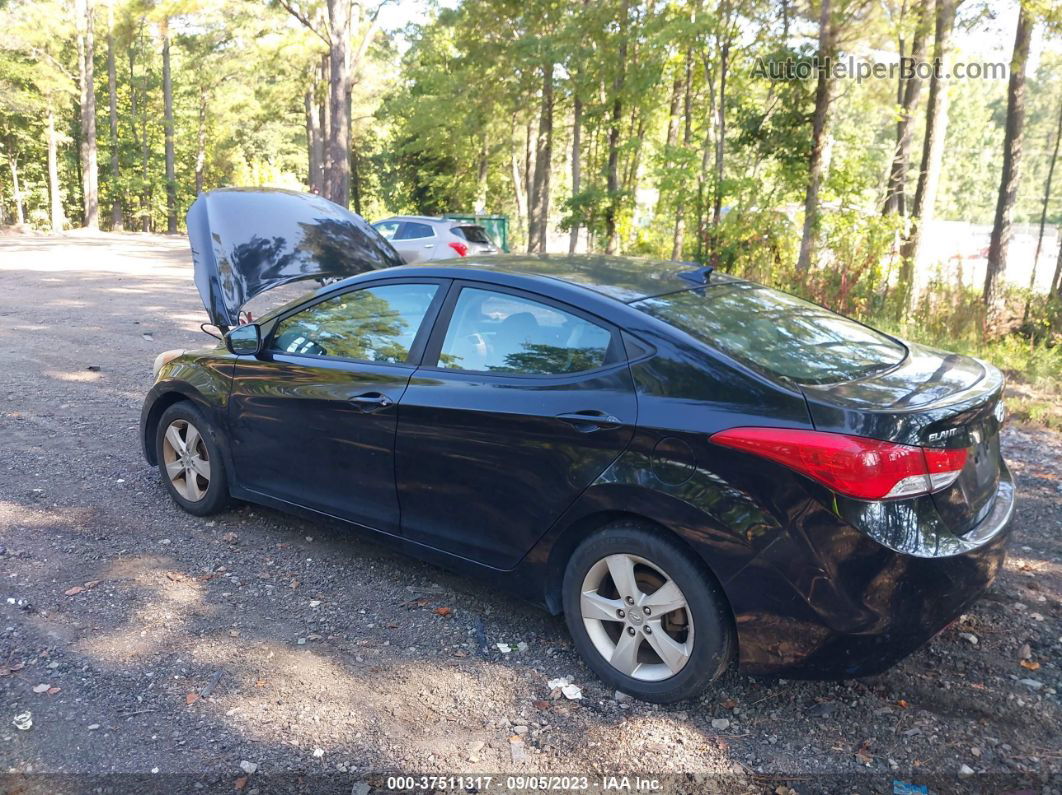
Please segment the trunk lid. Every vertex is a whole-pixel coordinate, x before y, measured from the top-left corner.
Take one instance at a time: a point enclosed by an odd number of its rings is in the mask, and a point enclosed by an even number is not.
[[[321,197],[279,189],[221,189],[200,195],[190,208],[186,219],[194,266],[195,283],[212,324],[224,328],[238,325],[240,309],[252,298],[272,288],[303,279],[346,278],[366,271],[402,265],[402,260],[390,244],[361,217]]]
[[[818,430],[834,431],[926,447],[966,450],[966,461],[959,477],[952,485],[931,495],[943,520],[957,535],[969,531],[990,511],[1000,478],[999,432],[1004,418],[1002,396],[1005,378],[996,367],[972,358],[908,343],[909,354],[897,366],[879,374],[844,383],[803,387],[813,422]]]

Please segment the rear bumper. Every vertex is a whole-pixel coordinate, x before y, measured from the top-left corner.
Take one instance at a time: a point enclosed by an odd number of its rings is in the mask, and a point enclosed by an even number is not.
[[[920,647],[959,616],[991,583],[1004,563],[1015,499],[1014,485],[1005,469],[991,512],[974,528],[960,537],[940,533],[940,523],[898,528],[885,521],[882,536],[877,540],[813,501],[789,529],[725,585],[735,609],[742,669],[752,673],[781,673],[794,678],[837,678],[868,675],[883,671]],[[905,514],[910,521],[925,520],[929,515],[912,509]],[[899,538],[918,541],[905,546],[888,543]]]

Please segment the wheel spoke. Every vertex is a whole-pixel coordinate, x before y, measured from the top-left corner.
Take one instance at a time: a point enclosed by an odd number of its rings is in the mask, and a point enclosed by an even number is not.
[[[673,580],[669,580],[654,593],[644,597],[641,606],[651,608],[653,616],[662,616],[668,613],[686,606],[686,601],[681,591]]]
[[[206,480],[209,481],[210,477],[210,462],[197,455],[193,455],[190,460],[190,465],[192,473],[198,474]]]
[[[175,460],[171,462],[166,463],[166,468],[167,474],[172,481],[181,476],[184,471],[184,468],[180,461]]]
[[[192,501],[197,501],[203,497],[203,491],[199,486],[195,472],[189,468],[185,473],[185,479],[188,489],[188,499]]]
[[[602,621],[622,621],[617,611],[625,609],[625,604],[620,600],[608,599],[595,592],[583,592],[581,599],[581,611],[584,619],[594,619]]]
[[[605,560],[611,576],[621,598],[632,597],[637,601],[641,593],[636,581],[634,573],[634,563],[629,556],[622,554],[608,556]]]
[[[689,657],[688,644],[678,642],[668,635],[663,629],[659,620],[650,623],[654,632],[645,636],[651,646],[671,672],[676,673],[685,665]]]
[[[610,658],[611,664],[624,674],[633,675],[638,665],[637,658],[640,645],[643,637],[640,632],[633,635],[623,631]]]
[[[198,430],[194,425],[189,424],[186,426],[185,439],[185,445],[188,452],[194,454],[198,451],[196,449],[200,439],[200,434]]]
[[[186,445],[175,425],[171,424],[166,430],[165,437],[169,442],[173,450],[179,455],[183,454],[186,450]]]

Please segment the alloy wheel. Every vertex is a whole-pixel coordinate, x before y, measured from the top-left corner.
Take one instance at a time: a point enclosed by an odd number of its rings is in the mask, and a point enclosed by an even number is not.
[[[674,580],[657,565],[642,557],[626,554],[613,554],[600,560],[590,568],[583,580],[580,597],[580,608],[585,629],[598,652],[621,673],[641,681],[660,681],[676,675],[689,661],[693,649],[694,626],[686,598]]]
[[[175,490],[181,497],[190,502],[197,502],[204,498],[209,487],[211,471],[208,449],[199,430],[187,420],[177,419],[170,423],[163,437],[163,456],[166,472]]]

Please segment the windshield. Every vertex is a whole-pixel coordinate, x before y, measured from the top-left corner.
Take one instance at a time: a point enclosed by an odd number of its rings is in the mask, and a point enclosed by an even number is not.
[[[640,300],[630,305],[680,329],[720,351],[769,374],[804,384],[820,384],[854,380],[896,365],[906,357],[906,348],[891,338],[857,322],[790,295],[757,285],[739,282],[718,285]]]

